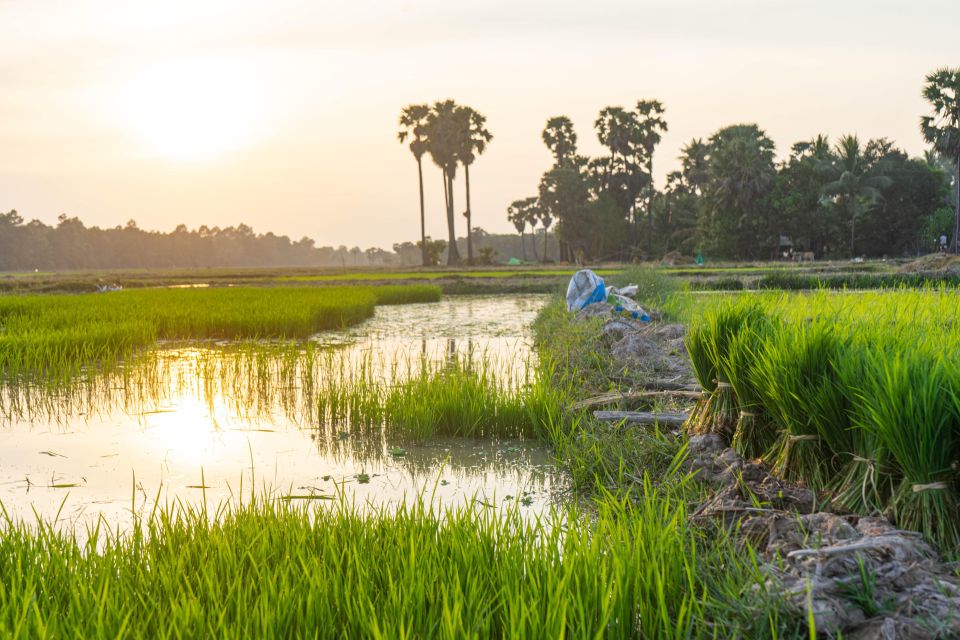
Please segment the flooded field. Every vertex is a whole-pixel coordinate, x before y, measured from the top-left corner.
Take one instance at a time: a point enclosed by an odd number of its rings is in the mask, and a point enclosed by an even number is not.
[[[448,366],[476,371],[508,388],[524,387],[532,357],[527,328],[546,298],[538,296],[449,298],[440,302],[377,307],[374,317],[348,329],[318,333],[305,343],[234,344],[214,341],[161,346],[106,374],[91,373],[62,384],[7,385],[0,394],[0,501],[13,518],[32,519],[35,515],[81,525],[102,516],[123,528],[137,512],[149,511],[157,501],[215,504],[263,490],[286,500],[321,502],[343,497],[358,504],[390,505],[422,495],[440,504],[475,502],[494,508],[515,507],[526,513],[541,513],[562,483],[547,450],[532,439],[438,436],[418,440],[392,428],[382,413],[364,407],[364,388],[391,389],[424,370],[439,371]]]

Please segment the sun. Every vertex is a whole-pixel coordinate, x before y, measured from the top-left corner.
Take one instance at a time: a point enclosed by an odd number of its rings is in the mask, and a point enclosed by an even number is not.
[[[140,68],[122,85],[116,96],[118,123],[135,141],[144,154],[180,161],[206,161],[252,146],[261,134],[263,111],[255,80],[243,64],[226,60],[189,59],[163,62]]]

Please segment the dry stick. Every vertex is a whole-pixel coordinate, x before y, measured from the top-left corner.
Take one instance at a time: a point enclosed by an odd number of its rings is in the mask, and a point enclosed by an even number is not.
[[[912,484],[912,491],[915,493],[919,493],[924,491],[939,490],[946,490],[948,487],[947,483],[943,482],[935,482],[927,484]]]
[[[619,411],[594,411],[593,416],[598,420],[606,422],[623,422],[627,424],[636,424],[640,425],[657,424],[673,427],[681,427],[687,420],[690,414],[684,413],[661,413],[641,412]]]
[[[819,549],[801,549],[789,552],[786,557],[789,559],[794,559],[812,556],[827,557],[838,555],[861,550],[876,550],[880,549],[884,546],[882,542],[864,542],[835,547],[830,547]]]
[[[626,400],[642,400],[647,399],[651,400],[659,398],[686,398],[696,400],[701,398],[705,395],[699,391],[677,390],[662,390],[658,391],[613,392],[596,396],[579,401],[570,406],[570,410],[576,410],[588,408],[596,406],[600,406]]]

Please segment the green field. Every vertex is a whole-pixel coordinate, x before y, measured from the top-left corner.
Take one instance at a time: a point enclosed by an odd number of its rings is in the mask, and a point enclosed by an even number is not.
[[[303,339],[320,330],[342,327],[359,322],[371,316],[376,305],[434,301],[442,295],[437,287],[428,285],[412,286],[301,288],[156,289],[110,292],[99,294],[0,297],[0,370],[7,378],[36,374],[61,377],[75,373],[84,366],[110,366],[123,358],[160,340],[182,341],[208,339]]]
[[[712,493],[685,469],[687,433],[604,424],[572,405],[588,396],[625,388],[634,374],[613,362],[600,331],[602,320],[574,321],[557,295],[541,312],[534,326],[537,350],[525,378],[502,377],[480,361],[348,362],[300,340],[325,328],[340,327],[369,317],[375,305],[436,300],[441,290],[426,284],[401,286],[247,287],[123,291],[93,295],[0,297],[1,346],[7,378],[47,371],[66,378],[91,365],[115,361],[161,341],[220,340],[237,361],[200,367],[237,396],[307,394],[307,412],[321,424],[360,436],[411,438],[412,442],[448,435],[488,440],[520,436],[546,443],[570,482],[570,491],[542,521],[497,510],[517,502],[483,499],[439,514],[422,504],[394,509],[357,509],[346,496],[259,495],[241,504],[210,506],[216,517],[196,506],[163,507],[131,533],[109,532],[107,523],[79,538],[48,523],[0,522],[0,633],[12,637],[300,636],[429,637],[811,637],[807,619],[769,589],[751,543],[730,529],[688,518]],[[694,407],[688,433],[721,433],[744,456],[761,459],[776,476],[815,489],[825,505],[857,513],[888,513],[899,527],[919,531],[949,557],[960,551],[956,462],[960,457],[960,297],[949,286],[862,292],[769,290],[698,296],[666,270],[633,269],[610,275],[614,284],[638,283],[641,302],[690,327],[686,342],[694,372],[708,395]],[[650,409],[678,410],[674,401],[657,400]]]

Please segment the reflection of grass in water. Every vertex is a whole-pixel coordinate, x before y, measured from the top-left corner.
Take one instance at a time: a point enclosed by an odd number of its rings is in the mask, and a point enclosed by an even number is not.
[[[380,436],[423,438],[440,435],[478,437],[519,437],[540,435],[544,413],[557,411],[561,397],[525,366],[517,367],[514,355],[495,356],[442,352],[435,354],[358,355],[348,350],[326,349],[313,343],[249,342],[229,346],[151,352],[116,371],[90,374],[58,385],[11,385],[0,390],[0,406],[8,420],[105,415],[117,410],[140,416],[177,409],[177,403],[197,397],[211,414],[245,422],[255,427],[279,415],[296,425],[319,430],[320,440],[333,448],[337,430],[363,436],[370,446],[383,450]]]
[[[90,529],[86,544],[56,530],[52,522],[26,525],[8,522],[0,544],[0,566],[18,568],[5,573],[5,595],[0,601],[0,628],[28,637],[198,637],[212,634],[225,637],[551,637],[676,638],[716,634],[724,612],[711,616],[715,593],[703,588],[739,577],[745,584],[750,578],[724,537],[705,546],[685,515],[685,503],[677,489],[649,488],[634,501],[602,496],[594,516],[586,519],[572,510],[556,511],[537,521],[524,520],[517,509],[505,511],[476,504],[436,512],[423,502],[392,509],[357,509],[341,498],[330,502],[256,499],[238,507],[160,507],[126,536],[109,535],[101,528]],[[723,568],[715,580],[701,581],[704,566]]]
[[[376,304],[436,301],[440,296],[439,288],[428,285],[375,287],[303,288],[158,289],[69,296],[65,295],[0,297],[0,376],[8,380],[29,377],[62,378],[77,374],[87,366],[109,366],[160,339],[175,340],[269,338],[305,338],[320,330],[342,327],[370,317]]]

